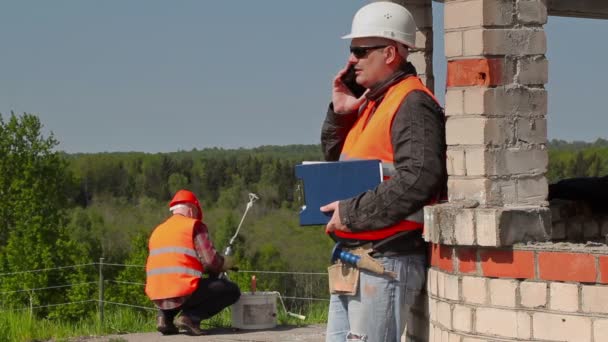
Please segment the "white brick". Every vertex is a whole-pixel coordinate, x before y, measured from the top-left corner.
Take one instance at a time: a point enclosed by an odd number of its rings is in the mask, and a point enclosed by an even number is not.
[[[591,319],[588,317],[537,312],[532,314],[533,330],[535,339],[555,341],[583,342],[587,342],[591,341]]]
[[[540,148],[528,149],[514,148],[489,150],[486,148],[466,148],[465,155],[466,174],[469,176],[498,176],[528,174],[540,174],[546,172],[548,163],[548,154],[546,150]]]
[[[437,302],[435,299],[431,298],[429,300],[429,317],[431,322],[433,322],[437,321]]]
[[[438,271],[437,274],[437,297],[441,298],[445,298],[445,278],[446,274],[443,272]]]
[[[593,323],[593,330],[594,340],[597,341],[602,341],[608,337],[608,319],[596,319]]]
[[[466,332],[472,332],[472,309],[468,307],[461,305],[455,305],[453,311],[453,329]]]
[[[444,12],[444,26],[446,30],[475,26],[490,26],[509,25],[512,21],[513,6],[508,2],[497,0],[469,0],[467,1],[450,1],[445,3]]]
[[[485,170],[492,168],[486,164],[491,161],[486,158],[486,149],[483,147],[477,148],[473,147],[469,147],[465,149],[465,156],[466,174],[470,176],[485,176],[489,173]]]
[[[502,199],[499,197],[500,193],[493,192],[493,186],[495,182],[487,178],[459,179],[450,178],[448,181],[448,194],[449,202],[455,202],[465,200],[474,200],[478,201],[480,205],[500,205]]]
[[[517,311],[491,308],[478,308],[476,311],[476,332],[488,335],[496,335],[513,338],[517,338],[520,329],[518,327],[520,323],[519,320],[525,320],[525,318],[519,317]]]
[[[458,89],[448,88],[446,92],[445,99],[445,112],[446,116],[461,115],[464,113],[464,90]]]
[[[453,333],[449,333],[448,342],[461,342],[461,336]]]
[[[462,279],[462,290],[463,302],[467,303],[482,304],[486,304],[486,278],[480,277],[473,277],[463,276]]]
[[[547,91],[544,89],[535,89],[523,87],[506,88],[504,87],[491,88],[479,87],[472,87],[464,89],[464,114],[479,114],[503,116],[538,116],[547,114]]]
[[[508,279],[489,279],[490,297],[490,301],[493,306],[516,307],[516,299],[517,281]]]
[[[446,300],[447,299],[453,300],[455,301],[459,300],[459,277],[456,275],[449,274],[445,274],[444,277],[444,282],[445,289],[444,291]]]
[[[520,283],[520,291],[521,305],[528,308],[538,308],[545,307],[547,303],[546,297],[547,295],[547,283],[541,282],[524,281]]]
[[[608,313],[608,286],[591,285],[593,286],[582,286],[582,310],[585,312],[589,312]]]
[[[497,210],[495,209],[477,209],[476,212],[476,223],[477,243],[481,246],[498,246],[499,242],[499,226]]]
[[[552,310],[570,312],[574,312],[578,311],[579,303],[578,286],[575,284],[560,283],[556,282],[552,282],[550,285],[550,297],[549,308]]]
[[[506,135],[504,130],[509,130],[507,122],[503,119],[472,117],[460,118],[462,117],[448,117],[446,128],[446,141],[448,145],[484,145],[488,144],[497,145],[503,145],[507,143],[510,135]]]
[[[449,342],[449,331],[445,330],[442,330],[441,337],[441,342]]]
[[[442,325],[448,329],[452,329],[451,320],[451,308],[450,304],[446,302],[438,301],[437,304],[437,321]]]
[[[447,156],[446,163],[448,175],[462,176],[466,175],[464,150],[460,149],[448,148],[447,152]]]
[[[437,290],[437,273],[438,272],[431,268],[428,270],[427,277],[427,292],[434,296],[437,296],[438,291]]]
[[[520,339],[529,340],[531,337],[531,329],[532,321],[531,317],[529,313],[525,311],[517,311],[517,317],[516,315],[517,323],[517,337]]]
[[[463,56],[463,44],[462,31],[456,31],[454,32],[446,32],[444,35],[444,48],[446,58],[454,57]]]
[[[455,232],[456,243],[459,245],[473,245],[475,237],[475,233],[474,214],[473,210],[463,210],[458,212],[455,218]]]
[[[514,29],[510,30],[504,29],[475,29],[464,31],[463,36],[464,56],[471,56],[498,55],[542,55],[546,53],[546,38],[544,30],[532,29]]]

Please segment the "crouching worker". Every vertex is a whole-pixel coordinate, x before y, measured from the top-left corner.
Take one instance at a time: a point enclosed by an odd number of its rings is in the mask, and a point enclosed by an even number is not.
[[[194,194],[187,190],[179,190],[169,204],[172,216],[155,228],[149,240],[149,253],[146,266],[147,277],[145,290],[147,295],[159,309],[157,320],[157,330],[164,335],[175,334],[181,330],[190,335],[202,335],[206,333],[199,328],[201,320],[210,318],[239,299],[240,291],[237,285],[225,279],[218,278],[217,274],[233,268],[233,260],[229,257],[223,257],[217,253],[210,239],[206,225],[202,222],[203,214],[198,200]],[[211,275],[203,278],[204,273]],[[180,316],[175,318],[180,311]]]

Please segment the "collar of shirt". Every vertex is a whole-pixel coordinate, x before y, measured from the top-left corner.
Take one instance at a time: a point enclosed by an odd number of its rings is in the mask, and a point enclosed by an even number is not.
[[[403,67],[397,71],[390,77],[386,80],[375,85],[370,90],[366,95],[366,100],[376,101],[380,99],[386,92],[391,86],[400,81],[404,78],[417,75],[417,72],[414,66],[409,61],[403,65]]]

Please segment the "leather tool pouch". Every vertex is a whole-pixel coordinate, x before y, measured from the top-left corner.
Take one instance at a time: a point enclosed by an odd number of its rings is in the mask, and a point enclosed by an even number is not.
[[[329,285],[329,290],[331,294],[346,295],[356,295],[359,281],[359,269],[353,266],[348,265],[341,262],[338,262],[328,267]]]

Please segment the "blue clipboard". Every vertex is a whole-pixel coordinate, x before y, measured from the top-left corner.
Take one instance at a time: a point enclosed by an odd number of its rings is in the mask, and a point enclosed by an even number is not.
[[[331,217],[331,213],[324,213],[320,211],[320,207],[337,200],[347,199],[374,188],[382,182],[382,165],[380,160],[356,160],[354,161],[324,162],[305,162],[295,167],[295,174],[303,183],[304,204],[299,214],[300,226],[313,225],[325,225]]]

